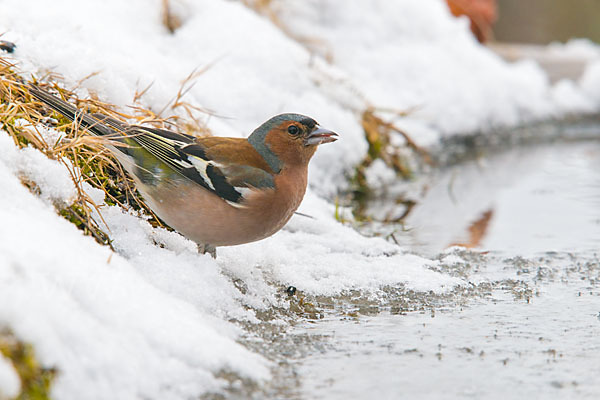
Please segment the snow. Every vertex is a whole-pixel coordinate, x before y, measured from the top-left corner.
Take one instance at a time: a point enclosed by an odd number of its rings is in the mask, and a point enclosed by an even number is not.
[[[276,295],[277,288],[292,284],[308,293],[331,295],[354,289],[375,291],[382,286],[403,284],[418,290],[446,291],[462,281],[425,269],[425,265],[435,265],[434,261],[407,254],[382,239],[368,240],[334,220],[332,206],[315,196],[309,196],[303,206],[317,219],[296,216],[286,228],[271,239],[248,245],[219,249],[219,261],[197,254],[194,244],[176,233],[152,228],[145,220],[117,207],[104,207],[102,212],[117,254],[98,244],[56,214],[46,189],[73,186],[66,174],[49,175],[47,171],[60,171],[61,165],[31,148],[17,149],[5,132],[0,132],[0,184],[5,189],[0,196],[0,217],[9,231],[0,244],[0,325],[10,326],[20,339],[33,343],[43,364],[57,366],[61,372],[53,393],[58,398],[130,398],[135,397],[184,398],[209,390],[217,390],[225,384],[212,375],[221,370],[230,369],[243,376],[259,381],[269,378],[268,362],[235,342],[240,329],[229,320],[255,322],[254,310],[282,304]],[[40,197],[33,195],[19,181],[22,165],[30,165],[26,177],[42,189]],[[247,287],[246,294],[239,293],[230,277],[240,279]],[[101,200],[93,189],[89,189],[93,198]]]
[[[0,172],[0,216],[4,227],[10,227],[10,234],[3,233],[0,248],[0,325],[9,325],[20,339],[34,344],[38,356],[45,365],[56,365],[61,372],[52,392],[58,398],[186,398],[210,389],[214,390],[223,385],[212,373],[229,368],[255,380],[269,378],[268,363],[235,342],[237,328],[209,313],[211,304],[226,303],[234,289],[230,281],[215,272],[213,260],[188,254],[165,261],[153,252],[150,258],[128,260],[86,237],[71,224],[57,215],[52,207],[29,192],[7,166],[11,159],[2,157]],[[161,288],[143,273],[152,266],[151,260],[171,270],[177,268],[179,288],[163,279]],[[186,293],[179,293],[181,287],[201,280],[203,288],[220,294],[220,298],[180,300]],[[0,149],[15,148],[5,132],[0,134]],[[57,162],[44,158],[38,158],[40,170]],[[45,175],[31,177],[41,185]],[[136,242],[133,232],[131,245],[144,245],[142,240]],[[29,149],[15,150],[27,157]],[[140,220],[136,218],[128,228],[133,229]],[[144,246],[137,246],[138,254],[144,254]],[[244,311],[237,305],[239,315]]]
[[[78,86],[80,96],[94,94],[127,110],[137,92],[151,85],[139,104],[167,116],[186,112],[169,106],[185,78],[195,70],[206,68],[186,95],[185,101],[214,113],[200,117],[217,136],[246,136],[265,119],[282,112],[305,113],[341,135],[340,141],[320,147],[310,167],[310,187],[299,211],[313,217],[295,216],[285,228],[271,238],[256,243],[219,249],[217,261],[197,253],[194,244],[176,233],[153,227],[136,213],[105,205],[100,208],[116,253],[83,234],[56,213],[56,208],[72,201],[75,191],[65,165],[31,148],[18,149],[4,131],[0,133],[0,326],[9,326],[19,338],[33,344],[42,363],[61,371],[52,390],[55,399],[122,398],[184,399],[223,389],[228,383],[216,376],[224,370],[257,382],[269,381],[272,365],[267,359],[238,343],[241,335],[251,335],[243,326],[257,322],[256,311],[290,306],[280,293],[290,284],[309,295],[335,296],[355,290],[376,295],[382,288],[401,286],[420,291],[444,292],[466,282],[433,269],[439,262],[412,254],[380,238],[366,238],[335,220],[332,199],[367,152],[367,145],[360,123],[360,112],[370,105],[398,110],[415,109],[406,117],[395,117],[395,122],[422,145],[432,145],[445,136],[496,125],[512,125],[533,120],[598,109],[599,62],[591,62],[581,82],[562,81],[553,87],[539,65],[529,61],[509,65],[471,38],[466,20],[452,18],[441,1],[375,1],[366,8],[336,0],[273,2],[284,30],[238,2],[220,0],[176,1],[174,9],[184,24],[172,35],[160,23],[161,1],[95,1],[55,0],[50,8],[44,0],[3,0],[0,4],[2,39],[17,43],[14,60],[25,74],[45,75],[50,71],[61,75],[66,87]],[[380,163],[374,163],[370,183],[387,182],[391,177]],[[33,195],[19,180],[36,183],[40,195]],[[88,194],[101,206],[103,194],[88,187]],[[0,392],[13,390],[9,379],[0,379]],[[57,131],[43,131],[49,143],[57,139]],[[320,58],[319,53],[331,56],[331,64]],[[314,38],[318,41],[296,41],[295,37]]]
[[[380,159],[376,159],[369,166],[365,174],[367,180],[367,184],[369,187],[380,188],[384,188],[396,181],[396,175],[394,171],[387,167],[384,161]]]
[[[591,113],[595,111],[597,107],[594,103],[590,101],[590,96],[587,95],[578,88],[576,83],[571,80],[563,79],[556,83],[552,89],[552,97],[555,103],[560,106],[563,112],[575,114],[585,112]]]
[[[6,144],[0,148],[0,157],[4,162],[7,168],[14,174],[27,181],[32,181],[36,183],[40,192],[41,199],[48,203],[57,202],[69,202],[76,197],[76,191],[67,169],[62,164],[56,163],[48,162],[48,158],[42,153],[32,148],[25,148],[19,151],[16,147]],[[3,134],[1,141],[11,140]]]
[[[0,399],[6,399],[15,398],[19,393],[20,385],[20,381],[18,376],[14,368],[9,360],[1,355],[0,356]]]
[[[580,81],[580,84],[586,94],[591,98],[592,98],[596,107],[600,107],[600,60],[596,60],[588,65]]]
[[[421,136],[418,130],[413,137],[420,145],[431,145],[441,136],[480,130],[490,126],[508,126],[549,117],[558,117],[572,111],[587,112],[595,106],[579,87],[577,96],[587,98],[565,108],[564,102],[552,95],[553,90],[548,79],[539,66],[531,61],[508,64],[488,49],[478,44],[469,31],[467,19],[451,18],[444,1],[378,0],[370,2],[369,7],[362,7],[340,0],[306,0],[275,1],[281,19],[292,32],[301,37],[318,38],[319,42],[314,51],[330,56],[334,66],[345,71],[358,91],[374,106],[401,111],[413,110],[407,119],[435,129],[438,134]],[[587,60],[598,60],[600,56],[598,48],[583,41],[575,41],[563,50],[567,55],[584,55]],[[553,45],[552,51],[556,52],[559,45]],[[590,87],[586,81],[583,87]]]
[[[547,46],[547,52],[549,55],[558,56],[566,58],[577,58],[589,61],[593,61],[597,59],[600,48],[597,44],[587,39],[572,39],[565,43],[554,42]]]

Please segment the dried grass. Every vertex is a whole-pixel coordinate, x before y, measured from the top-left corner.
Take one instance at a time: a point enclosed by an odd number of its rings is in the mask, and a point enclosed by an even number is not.
[[[101,216],[100,209],[83,189],[85,183],[103,191],[106,196],[105,203],[142,211],[150,216],[150,223],[156,226],[163,226],[135,189],[132,179],[127,176],[121,166],[104,146],[108,139],[88,135],[85,129],[81,129],[77,121],[73,122],[57,113],[50,111],[28,93],[26,83],[33,83],[90,113],[101,113],[125,122],[140,124],[144,123],[185,133],[206,135],[210,133],[196,114],[204,110],[185,102],[184,97],[195,79],[201,71],[192,73],[182,84],[181,88],[174,98],[161,112],[183,108],[190,119],[176,116],[165,118],[139,105],[139,100],[149,87],[135,94],[131,113],[124,113],[111,104],[99,100],[94,94],[91,99],[80,99],[73,91],[62,88],[55,82],[60,78],[53,74],[49,74],[41,80],[26,80],[17,73],[18,67],[5,58],[0,57],[0,127],[9,133],[19,147],[32,146],[46,154],[49,158],[59,161],[68,169],[77,191],[77,197],[71,205],[56,205],[59,213],[68,219],[89,235],[93,236],[98,242],[110,245],[105,229],[108,229]],[[64,132],[64,136],[55,144],[48,144],[39,130],[39,125],[50,125],[60,131]],[[37,190],[34,183],[23,181],[33,191]],[[95,210],[100,217],[100,222],[93,218]],[[16,123],[20,120],[26,120],[28,124]],[[85,79],[90,78],[93,74],[78,82],[79,86]]]
[[[177,29],[181,27],[183,23],[182,19],[172,11],[169,0],[162,0],[161,7],[161,15],[162,23],[167,29],[170,33],[174,33]]]
[[[390,167],[400,175],[405,178],[410,178],[412,173],[400,151],[402,147],[392,144],[391,135],[395,133],[401,135],[405,141],[405,146],[414,151],[414,153],[421,157],[425,163],[431,164],[431,157],[425,150],[418,146],[410,136],[404,131],[393,124],[384,120],[376,115],[376,109],[371,107],[363,111],[361,122],[369,145],[368,158],[369,156],[368,164],[377,158],[381,159]],[[406,111],[401,114],[405,115]]]
[[[372,190],[367,183],[366,170],[376,159],[381,159],[386,165],[394,170],[396,174],[404,179],[410,179],[414,175],[407,149],[418,157],[425,164],[432,165],[432,159],[428,152],[419,146],[415,142],[406,132],[390,122],[384,120],[376,114],[380,112],[390,113],[392,110],[381,110],[373,107],[369,107],[361,113],[361,122],[369,146],[368,153],[361,163],[357,166],[353,180],[353,186],[352,199],[354,203],[354,215],[357,220],[363,221],[372,219],[366,215],[366,206]],[[400,198],[395,201],[406,208],[406,212],[402,216],[395,218],[386,217],[383,222],[401,222],[410,212],[415,204],[411,199]],[[403,145],[394,143],[398,141],[391,140],[393,135],[400,135],[404,140]],[[410,111],[394,112],[398,116],[410,115]]]

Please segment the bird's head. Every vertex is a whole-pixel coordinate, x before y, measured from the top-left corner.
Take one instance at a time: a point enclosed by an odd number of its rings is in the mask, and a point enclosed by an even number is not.
[[[257,128],[248,138],[249,143],[253,146],[275,172],[279,172],[284,166],[306,165],[315,152],[318,145],[335,141],[338,135],[334,132],[320,127],[314,119],[303,115],[287,113],[274,116]]]

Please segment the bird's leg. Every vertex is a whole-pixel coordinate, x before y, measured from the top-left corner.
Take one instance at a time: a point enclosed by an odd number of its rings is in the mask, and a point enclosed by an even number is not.
[[[210,254],[212,258],[216,259],[216,247],[209,244],[203,244],[199,243],[198,245],[197,243],[198,252],[201,254],[206,254],[206,253]]]

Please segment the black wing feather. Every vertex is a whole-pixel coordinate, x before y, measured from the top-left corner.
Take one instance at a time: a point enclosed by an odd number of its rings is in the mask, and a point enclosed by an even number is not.
[[[228,182],[227,178],[219,168],[211,162],[203,146],[195,142],[195,137],[166,130],[142,126],[129,125],[110,117],[100,114],[88,114],[79,110],[73,105],[32,84],[27,87],[30,93],[37,99],[71,120],[76,120],[93,134],[102,136],[123,134],[137,143],[159,160],[174,170],[218,196],[231,203],[240,203],[243,199],[242,194],[232,185]],[[205,176],[194,166],[189,157],[196,157],[206,163]],[[129,155],[134,156],[125,147],[117,149]],[[185,147],[185,151],[181,148]]]

